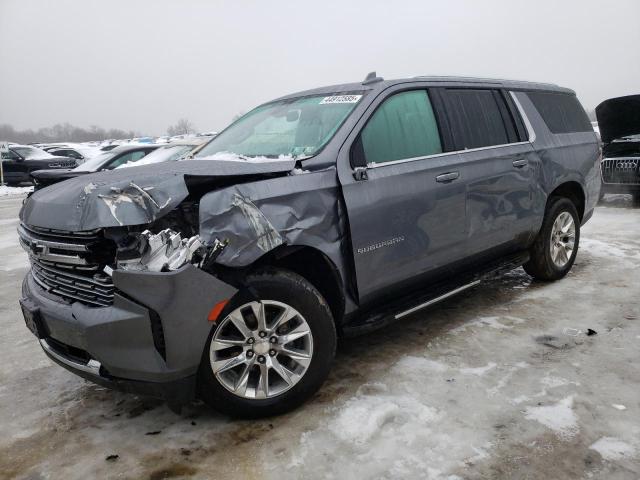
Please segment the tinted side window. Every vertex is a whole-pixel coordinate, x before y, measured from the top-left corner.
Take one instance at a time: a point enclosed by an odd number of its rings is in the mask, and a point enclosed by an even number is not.
[[[10,150],[6,151],[8,152],[2,152],[1,157],[3,159],[14,160],[20,158],[14,151]]]
[[[413,90],[396,94],[384,101],[371,117],[361,133],[363,151],[367,163],[381,163],[441,153],[442,149],[439,133],[433,110],[426,90]]]
[[[489,90],[463,89],[447,89],[445,95],[446,113],[449,120],[456,149],[460,150],[512,143],[514,132],[513,124],[505,123],[505,111],[504,101],[499,95],[497,91]]]
[[[551,132],[555,134],[562,133],[585,132],[591,132],[593,129],[585,112],[575,95],[563,93],[551,92],[528,92],[527,94],[538,111]]]

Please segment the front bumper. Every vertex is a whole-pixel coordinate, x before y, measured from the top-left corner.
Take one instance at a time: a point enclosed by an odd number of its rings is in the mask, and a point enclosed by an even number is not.
[[[114,271],[113,279],[116,290],[113,305],[108,307],[89,307],[79,302],[65,303],[39,286],[29,272],[23,282],[22,302],[37,313],[41,324],[40,343],[44,351],[52,360],[81,377],[110,388],[162,398],[172,403],[185,403],[194,397],[196,374],[211,327],[207,319],[209,311],[219,302],[233,296],[237,289],[188,264],[177,271],[164,273]]]

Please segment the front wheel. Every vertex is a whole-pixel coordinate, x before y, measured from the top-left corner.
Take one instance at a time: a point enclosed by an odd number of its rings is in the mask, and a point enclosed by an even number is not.
[[[566,197],[552,197],[547,208],[541,229],[530,251],[530,259],[523,267],[527,273],[537,279],[545,281],[557,280],[564,277],[572,267],[578,250],[580,234],[580,220],[574,203]]]
[[[211,407],[235,417],[254,418],[280,414],[295,408],[318,390],[328,375],[336,347],[336,331],[331,311],[321,294],[304,278],[292,272],[281,270],[268,270],[249,277],[244,288],[237,293],[221,314],[208,339],[199,370],[199,387],[202,398]]]

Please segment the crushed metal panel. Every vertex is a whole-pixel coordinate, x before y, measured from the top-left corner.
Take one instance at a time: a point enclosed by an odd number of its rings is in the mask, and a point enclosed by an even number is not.
[[[29,225],[73,231],[88,230],[97,228],[147,224],[154,221],[173,210],[188,194],[185,178],[195,177],[218,178],[288,172],[295,167],[295,161],[279,161],[259,163],[224,161],[192,160],[119,169],[76,177],[47,187],[37,191],[27,199],[20,215],[22,220]]]
[[[269,251],[283,244],[304,245],[314,247],[326,254],[339,269],[344,278],[344,262],[341,246],[344,235],[344,221],[339,204],[339,195],[335,170],[330,170],[236,185],[208,193],[200,200],[200,235],[204,242],[210,245],[217,239],[221,241],[228,240],[228,246],[215,261],[220,264],[234,267],[247,266]]]
[[[278,232],[271,223],[252,201],[237,194],[233,194],[232,206],[239,208],[256,235],[256,244],[263,252],[267,252],[283,243],[282,238]]]

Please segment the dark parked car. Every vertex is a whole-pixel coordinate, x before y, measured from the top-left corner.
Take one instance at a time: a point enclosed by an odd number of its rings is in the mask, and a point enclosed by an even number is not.
[[[595,109],[603,145],[603,159],[601,164],[602,180],[602,188],[601,195],[608,193],[629,193],[633,195],[634,204],[640,205],[640,94],[615,98],[604,101]]]
[[[82,164],[74,168],[38,170],[31,173],[32,180],[35,186],[36,190],[52,184],[60,182],[67,179],[102,171],[111,170],[128,163],[137,161],[145,157],[146,155],[159,147],[158,145],[130,145],[126,146],[121,146],[100,154],[87,160]]]
[[[2,152],[2,158],[4,179],[7,184],[12,185],[17,185],[27,182],[31,183],[30,173],[36,170],[46,168],[52,171],[57,171],[64,169],[73,168],[77,166],[76,161],[67,157],[52,155],[36,147],[26,145],[10,144],[8,152]]]
[[[250,111],[212,140],[191,160],[123,169],[74,179],[33,193],[21,210],[20,241],[30,256],[32,268],[24,280],[21,303],[25,319],[49,357],[72,372],[103,385],[163,397],[174,407],[197,396],[213,407],[233,415],[252,417],[282,413],[300,404],[321,386],[333,361],[337,338],[366,332],[391,323],[474,286],[488,276],[522,265],[531,276],[546,281],[561,279],[571,269],[578,249],[581,227],[591,216],[598,199],[600,149],[595,133],[573,91],[547,84],[465,78],[425,77],[388,81],[371,75],[363,82],[320,88],[283,97]]]

